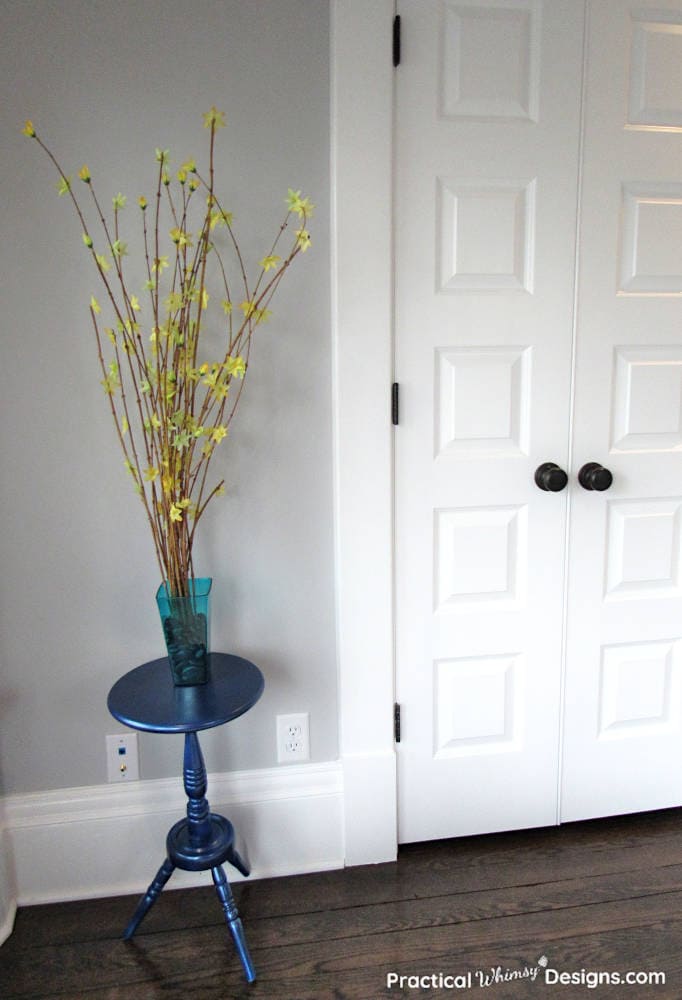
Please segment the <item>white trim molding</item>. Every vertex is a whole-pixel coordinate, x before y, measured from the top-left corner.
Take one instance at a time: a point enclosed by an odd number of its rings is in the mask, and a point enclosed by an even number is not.
[[[392,726],[394,680],[393,625],[392,428],[390,418],[390,395],[393,365],[392,334],[392,158],[393,89],[392,42],[393,0],[333,0],[331,9],[333,258],[332,277],[334,392],[336,578],[339,677],[340,747],[344,773],[346,863],[357,864],[394,860],[397,852],[395,757]]]
[[[17,897],[12,846],[6,821],[4,799],[0,798],[0,945],[9,937],[13,929],[17,906]]]
[[[164,858],[167,830],[184,815],[187,802],[180,778],[73,788],[11,796],[5,800],[6,822],[14,857],[18,905],[23,905],[143,892],[147,887]],[[212,811],[226,815],[235,825],[238,850],[251,866],[251,878],[296,874],[344,867],[342,769],[338,761],[223,774],[208,775],[208,795]],[[167,888],[206,885],[206,873],[175,872]],[[240,881],[243,877],[230,867],[229,881]]]
[[[395,860],[397,854],[396,775],[396,756],[392,747],[388,752],[369,754],[354,754],[346,753],[342,759],[344,788],[345,834],[345,862],[347,866],[380,863]]]

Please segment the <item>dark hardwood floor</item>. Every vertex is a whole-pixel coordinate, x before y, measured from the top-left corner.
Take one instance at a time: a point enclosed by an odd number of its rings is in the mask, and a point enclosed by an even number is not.
[[[131,942],[119,938],[134,908],[136,896],[20,908],[13,934],[0,950],[0,997],[135,1000],[160,998],[313,1000],[398,997],[535,998],[682,998],[682,808],[552,828],[414,845],[403,848],[396,863],[301,876],[239,883],[234,888],[259,979],[250,987],[244,981],[212,885],[195,890],[165,890]],[[665,973],[665,984],[608,985],[593,978],[601,972]],[[388,976],[427,977],[420,982],[395,980],[388,986]],[[576,976],[572,984],[555,981],[559,974]]]

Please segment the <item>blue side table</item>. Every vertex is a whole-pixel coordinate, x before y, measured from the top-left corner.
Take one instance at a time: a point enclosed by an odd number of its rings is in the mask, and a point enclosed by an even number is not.
[[[204,685],[188,687],[174,687],[167,658],[160,658],[137,667],[118,680],[109,693],[107,704],[111,714],[122,723],[134,729],[157,733],[185,733],[183,777],[185,791],[188,797],[186,817],[175,824],[168,833],[166,844],[167,856],[147,891],[141,899],[124,934],[126,940],[131,938],[176,868],[189,871],[211,870],[214,884],[248,982],[255,981],[255,972],[236,905],[222,865],[226,860],[246,877],[250,871],[234,847],[234,828],[227,819],[211,812],[206,796],[207,776],[197,732],[227,723],[248,711],[259,700],[264,688],[263,675],[254,664],[237,656],[221,653],[211,653],[210,681]]]

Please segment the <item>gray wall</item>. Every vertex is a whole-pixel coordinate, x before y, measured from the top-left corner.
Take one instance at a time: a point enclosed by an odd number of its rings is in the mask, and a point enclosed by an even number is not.
[[[214,576],[213,647],[247,656],[262,667],[267,693],[250,714],[205,736],[204,749],[210,771],[275,766],[275,714],[309,710],[313,761],[337,756],[335,628],[334,624],[329,297],[329,14],[326,0],[105,0],[1,0],[0,135],[3,192],[0,202],[2,275],[1,448],[0,792],[12,793],[105,782],[104,734],[123,730],[106,712],[106,695],[112,683],[129,668],[164,653],[153,595],[160,580],[142,508],[128,483],[102,391],[86,305],[97,284],[68,201],[55,195],[55,175],[35,143],[21,135],[22,122],[30,117],[71,172],[87,162],[107,203],[119,190],[129,195],[132,222],[139,193],[152,191],[155,147],[170,148],[175,163],[206,150],[201,114],[213,104],[227,113],[228,127],[218,134],[219,181],[250,259],[258,260],[281,215],[288,186],[300,188],[316,203],[312,250],[297,260],[275,300],[271,324],[260,329],[240,410],[218,458],[229,491],[206,516],[195,560],[197,573]],[[142,778],[178,775],[181,737],[140,736]]]

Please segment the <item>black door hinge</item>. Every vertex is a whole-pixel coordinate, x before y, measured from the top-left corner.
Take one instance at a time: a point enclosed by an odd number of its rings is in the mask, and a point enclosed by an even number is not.
[[[400,63],[401,59],[401,19],[400,15],[396,15],[393,20],[392,37],[393,67],[397,67]]]
[[[399,383],[395,382],[392,384],[391,399],[391,414],[392,424],[396,427],[399,423]]]
[[[401,708],[399,704],[395,702],[394,707],[394,739],[396,743],[401,743]]]

